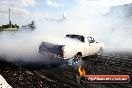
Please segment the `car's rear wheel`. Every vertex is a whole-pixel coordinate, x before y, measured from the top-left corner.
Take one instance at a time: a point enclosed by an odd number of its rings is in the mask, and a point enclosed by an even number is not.
[[[76,55],[68,60],[68,64],[71,65],[78,65],[82,63],[82,54],[78,54],[78,52]]]
[[[79,52],[74,56],[73,60],[73,64],[77,64],[81,63],[82,59],[82,54],[83,53]]]
[[[82,55],[75,55],[74,59],[72,60],[76,63],[77,63],[82,59]]]

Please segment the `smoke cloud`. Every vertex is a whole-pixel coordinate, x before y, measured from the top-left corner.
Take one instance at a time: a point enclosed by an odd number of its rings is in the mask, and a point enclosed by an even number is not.
[[[62,41],[64,36],[71,33],[74,34],[80,34],[88,36],[93,36],[96,40],[100,42],[104,42],[105,46],[104,48],[107,52],[108,50],[115,51],[130,51],[132,50],[131,41],[132,41],[131,37],[132,27],[130,24],[132,23],[131,19],[132,17],[125,14],[130,11],[127,8],[128,11],[124,11],[122,7],[124,5],[122,4],[127,4],[131,2],[118,3],[114,4],[112,1],[106,8],[107,4],[107,2],[105,6],[105,2],[101,7],[99,1],[103,1],[101,0],[98,1],[94,0],[93,2],[89,0],[85,1],[86,0],[79,0],[77,4],[74,8],[71,9],[66,11],[68,15],[65,21],[50,21],[44,20],[42,17],[41,21],[36,21],[36,29],[33,31],[27,31],[11,32],[5,31],[7,32],[0,32],[0,55],[1,57],[5,57],[9,58],[6,60],[11,61],[18,61],[16,60],[25,61],[42,61],[47,59],[45,58],[38,53],[38,48],[42,41],[45,41],[53,43],[60,43],[57,41]],[[115,6],[115,12],[112,12],[111,6]],[[117,8],[116,10],[117,5],[123,5]],[[85,4],[83,3],[86,2]]]

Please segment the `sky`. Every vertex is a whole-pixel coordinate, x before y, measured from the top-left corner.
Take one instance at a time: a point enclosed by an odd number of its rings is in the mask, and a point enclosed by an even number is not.
[[[57,19],[59,19],[65,12],[66,16],[73,17],[73,13],[71,16],[71,14],[73,11],[73,9],[76,10],[74,14],[79,14],[81,17],[82,10],[86,10],[88,7],[86,6],[90,6],[95,9],[95,12],[104,13],[108,12],[111,6],[115,6],[120,5],[132,3],[132,0],[0,0],[0,25],[9,23],[8,22],[8,10],[10,7],[11,11],[11,19],[13,23],[18,23],[20,25],[27,23],[33,20],[42,20],[46,18]],[[85,14],[84,12],[83,14]]]
[[[0,24],[3,24],[8,23],[8,10],[10,7],[11,11],[11,19],[13,23],[18,22],[20,24],[22,24],[28,21],[34,20],[38,19],[36,20],[47,18],[57,18],[62,15],[65,11],[73,7],[75,3],[75,1],[73,0],[0,0]]]

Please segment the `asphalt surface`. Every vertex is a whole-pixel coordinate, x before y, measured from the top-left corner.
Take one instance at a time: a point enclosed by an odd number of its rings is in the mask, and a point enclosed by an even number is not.
[[[78,73],[78,67],[76,67],[68,65],[52,64],[54,63],[42,64],[40,65],[39,63],[33,64],[20,65],[20,66],[13,63],[8,62],[4,61],[0,61],[0,73],[13,88],[53,88],[132,88],[132,81],[131,81],[128,83],[112,83],[114,84],[107,83],[103,83],[97,84],[93,83],[85,84],[77,84],[77,80],[76,76]],[[98,58],[94,57],[87,57],[83,59],[83,68],[85,68],[86,74],[107,74],[112,75],[110,74],[117,75],[115,74],[126,75],[130,75],[131,80],[132,78],[132,54],[130,53],[107,53],[102,56],[103,57]]]

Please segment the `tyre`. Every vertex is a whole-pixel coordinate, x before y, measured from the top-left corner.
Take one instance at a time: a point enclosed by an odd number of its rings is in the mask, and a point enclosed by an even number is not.
[[[71,58],[67,61],[68,66],[69,65],[78,65],[82,63],[82,54],[78,53],[73,57]]]
[[[74,56],[73,63],[74,64],[81,63],[82,59],[82,55],[81,54],[77,54]]]
[[[101,47],[98,52],[97,54],[98,56],[102,56],[103,52],[103,51],[102,47]]]

